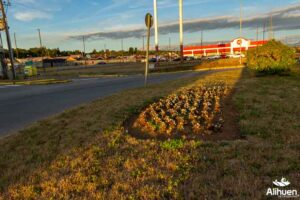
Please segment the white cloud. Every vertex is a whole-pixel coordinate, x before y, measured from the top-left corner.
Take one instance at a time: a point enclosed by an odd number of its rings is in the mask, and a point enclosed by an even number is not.
[[[50,19],[52,16],[48,13],[43,12],[39,11],[24,11],[26,12],[22,11],[24,12],[18,12],[14,13],[15,20],[16,18],[17,20],[26,22],[31,21],[37,19]]]
[[[189,20],[184,20],[184,31],[190,33],[199,32],[197,31],[206,30],[228,29],[235,28],[233,29],[239,28],[240,19],[234,16],[215,16],[217,17],[212,17]],[[300,16],[297,12],[300,11],[300,4],[295,4],[292,6],[284,7],[272,12],[273,18],[273,24],[274,30],[278,31],[283,30],[299,30],[300,28],[299,22]],[[120,29],[102,30],[104,31],[96,33],[84,34],[87,39],[96,40],[106,38],[112,39],[129,38],[141,38],[145,33],[145,27],[143,27],[139,26],[128,28],[124,28],[120,27]],[[257,14],[252,17],[245,17],[243,21],[243,27],[247,29],[255,29],[269,21],[270,13],[265,13],[261,14]],[[164,22],[159,26],[160,34],[165,35],[171,33],[178,33],[178,21],[171,22]],[[73,36],[70,36],[70,38],[75,39],[82,39],[82,35],[77,35]]]
[[[27,3],[35,3],[35,0],[16,0],[15,2],[20,3],[24,3],[22,4]]]

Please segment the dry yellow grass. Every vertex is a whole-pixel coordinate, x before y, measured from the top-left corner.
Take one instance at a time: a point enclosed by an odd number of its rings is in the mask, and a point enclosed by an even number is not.
[[[146,89],[136,89],[123,92],[64,113],[59,116],[38,123],[32,127],[14,136],[0,140],[0,186],[2,191],[0,198],[7,199],[163,199],[260,199],[265,197],[266,189],[271,186],[274,179],[284,176],[291,182],[295,188],[299,187],[300,157],[299,159],[300,142],[299,135],[300,123],[297,117],[300,110],[298,102],[300,91],[299,76],[295,75],[288,77],[265,77],[259,78],[251,77],[247,71],[235,70],[185,80],[173,81],[168,84],[163,84],[152,86]],[[146,105],[159,97],[165,96],[179,89],[216,81],[225,81],[229,85],[235,86],[236,90],[233,101],[237,107],[240,115],[239,123],[246,140],[211,142],[203,142],[196,140],[171,140],[167,141],[147,140],[140,140],[123,133],[122,122],[130,116],[137,113]],[[283,86],[275,85],[284,82]],[[290,89],[287,93],[286,88]]]

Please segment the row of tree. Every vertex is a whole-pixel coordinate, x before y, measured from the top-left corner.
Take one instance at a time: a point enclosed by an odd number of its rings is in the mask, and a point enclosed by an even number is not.
[[[53,49],[43,48],[35,48],[25,49],[17,48],[19,49],[14,49],[14,56],[17,58],[21,58],[40,57],[44,56],[55,57],[65,56],[76,55],[81,55],[84,53],[83,52],[79,50],[69,51],[62,51],[58,48]],[[101,57],[110,56],[116,57],[123,56],[139,55],[143,55],[146,53],[143,51],[141,51],[136,48],[131,47],[126,51],[118,51],[106,49],[108,50],[104,51],[105,50],[98,51],[95,49],[91,52],[86,54],[89,54],[95,56],[103,56]],[[5,56],[8,57],[8,50],[6,49],[3,51],[5,52]]]

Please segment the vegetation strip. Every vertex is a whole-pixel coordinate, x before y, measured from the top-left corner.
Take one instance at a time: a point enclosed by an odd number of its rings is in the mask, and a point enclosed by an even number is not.
[[[48,79],[44,79],[42,80],[37,80],[23,81],[19,81],[13,82],[15,81],[9,82],[0,82],[0,85],[4,85],[2,86],[9,85],[40,85],[55,84],[68,83],[73,81],[69,80],[64,80]]]
[[[167,84],[154,85],[149,87],[125,91],[67,112],[47,120],[40,122],[16,135],[0,140],[0,184],[1,192],[0,199],[121,199],[125,197],[129,199],[193,199],[197,198],[226,199],[261,199],[265,197],[266,190],[277,177],[286,176],[296,189],[299,185],[300,157],[299,153],[300,147],[300,123],[298,119],[300,108],[298,103],[300,91],[299,79],[300,75],[300,69],[294,70],[291,76],[273,77],[253,77],[247,69],[238,69],[185,80],[172,81]],[[163,141],[153,139],[141,140],[128,134],[124,134],[123,123],[128,117],[139,114],[144,108],[160,99],[188,88],[215,82],[216,80],[223,82],[235,91],[230,102],[234,104],[239,112],[238,124],[245,139],[241,140],[229,141],[204,142],[200,140],[171,139]]]
[[[79,78],[103,78],[118,77],[126,77],[129,75],[79,75]]]

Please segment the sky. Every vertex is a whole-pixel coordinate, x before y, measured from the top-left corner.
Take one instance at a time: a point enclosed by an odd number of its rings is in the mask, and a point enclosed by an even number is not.
[[[97,50],[101,50],[105,48],[117,50],[121,49],[121,39],[123,39],[124,49],[131,47],[135,47],[142,48],[143,42],[142,37],[145,33],[144,17],[147,12],[153,13],[153,0],[10,0],[11,6],[7,8],[8,21],[12,38],[16,32],[17,44],[19,48],[39,47],[39,42],[37,28],[41,30],[43,45],[49,48],[59,48],[62,50],[68,50],[83,49],[82,36],[86,36],[86,45],[87,51]],[[223,41],[228,41],[240,36],[239,27],[240,5],[241,0],[183,0],[184,8],[184,44],[187,45],[201,42],[201,30],[203,30],[204,42]],[[300,0],[243,0],[243,37],[250,39],[256,39],[257,26],[259,29],[259,39],[262,39],[262,28],[264,23],[269,20],[272,12],[275,35],[276,38],[281,39],[288,36],[294,38],[300,38]],[[172,46],[178,46],[179,42],[178,25],[178,0],[158,0],[159,40],[160,46],[167,46],[170,38]],[[154,40],[152,36],[150,45],[154,46]]]

